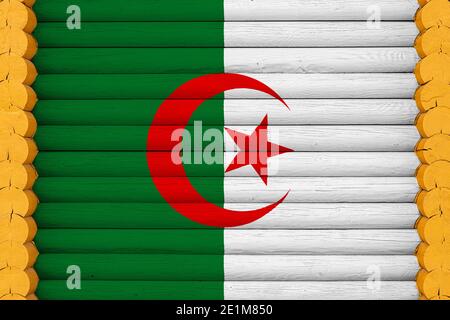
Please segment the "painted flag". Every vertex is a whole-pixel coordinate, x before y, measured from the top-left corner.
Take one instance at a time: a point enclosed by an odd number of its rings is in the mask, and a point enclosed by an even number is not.
[[[40,279],[35,294],[41,299],[418,299],[415,277],[420,268],[414,253],[421,239],[413,226],[419,215],[414,199],[420,190],[414,174],[420,163],[414,151],[420,136],[414,123],[418,111],[413,97],[418,84],[412,71],[419,58],[413,46],[418,33],[413,19],[418,6],[410,1],[337,1],[207,0],[133,1],[132,5],[116,0],[46,0],[33,5],[39,22],[34,33],[40,48],[33,60],[39,73],[33,87],[39,99],[33,112],[39,124],[35,139],[40,151],[34,163],[39,175],[33,189],[41,201],[34,215],[38,228],[34,241],[40,254],[34,267]],[[216,213],[243,222],[232,226],[231,220],[217,220]],[[270,207],[260,219],[255,212]],[[206,225],[197,221],[218,222]]]

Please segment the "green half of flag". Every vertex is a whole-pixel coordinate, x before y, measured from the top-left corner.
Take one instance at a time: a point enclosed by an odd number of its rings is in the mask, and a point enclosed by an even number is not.
[[[38,1],[34,8],[40,21],[34,34],[40,47],[34,62],[40,74],[33,87],[40,99],[34,112],[40,127],[35,138],[40,150],[35,164],[40,176],[34,188],[40,200],[40,204],[34,216],[39,227],[35,242],[40,254],[35,267],[40,279],[36,294],[41,299],[222,299],[224,295],[224,242],[223,230],[211,228],[195,223],[176,212],[166,203],[154,186],[146,161],[146,142],[148,129],[162,100],[183,83],[201,74],[224,72],[223,51],[223,2],[214,1],[141,1],[131,4],[114,1],[77,1]],[[185,169],[196,189],[208,200],[220,206],[224,203],[223,177],[223,160],[216,164],[205,164],[202,160],[186,163]],[[199,120],[206,126],[223,130],[224,116],[222,95],[202,105],[191,118],[190,125]],[[79,5],[81,12],[81,30],[71,30],[66,26],[67,8],[73,4]],[[186,28],[182,20],[201,21],[205,15],[215,22],[206,23],[192,22]],[[196,157],[194,150],[186,150],[183,157]],[[166,124],[177,124],[177,113]],[[124,11],[128,14],[124,21],[118,21]],[[169,183],[177,184],[176,177],[169,177]],[[79,275],[81,288],[75,287]],[[132,48],[160,46],[165,48]]]

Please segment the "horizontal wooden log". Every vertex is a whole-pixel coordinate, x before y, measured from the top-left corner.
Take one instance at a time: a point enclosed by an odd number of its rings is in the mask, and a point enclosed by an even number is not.
[[[410,47],[417,35],[417,29],[413,22],[381,22],[380,28],[371,28],[367,21],[361,22],[316,22],[226,22],[224,25],[224,39],[225,47],[393,47]]]
[[[415,12],[418,8],[418,4],[411,1],[403,0],[394,2],[387,0],[378,1],[368,0],[338,0],[331,3],[325,0],[289,0],[281,2],[274,0],[224,0],[224,7],[225,21],[232,21],[239,20],[246,21],[259,20],[263,21],[272,20],[358,20],[366,21],[375,13],[379,12],[381,20],[393,20],[397,21],[402,20],[408,21],[413,19]]]
[[[144,1],[146,0],[133,0],[133,11],[125,2],[114,0],[96,0],[95,2],[83,0],[79,0],[76,4],[80,9],[82,13],[82,19],[87,22],[94,21],[94,22],[103,21],[107,22],[118,21],[126,22],[135,21],[223,21],[223,0],[211,0],[207,2],[196,0],[172,0],[169,2],[162,0]],[[50,0],[43,3],[38,2],[32,7],[41,21],[66,21],[67,17],[66,12],[67,8],[75,3],[68,0]]]
[[[146,100],[122,100],[40,100],[33,111],[34,115],[37,119],[40,126],[45,125],[110,125],[130,126],[143,125],[148,125],[151,123],[155,113],[163,101],[150,99]],[[204,102],[199,108],[201,117],[194,116],[195,119],[202,120],[203,124],[208,125],[223,125],[223,111],[224,101],[220,99],[211,99]],[[175,124],[180,124],[178,118],[172,116],[165,119],[162,123],[166,125]],[[400,100],[407,104],[415,104],[414,100]]]
[[[287,300],[414,300],[418,299],[417,285],[415,281],[383,281],[379,283],[379,288],[377,288],[377,284],[370,281],[350,281],[346,282],[340,281],[335,282],[327,281],[317,281],[307,282],[303,281],[295,282],[289,281],[285,282],[281,281],[272,282],[260,281],[226,281],[224,284],[225,299],[230,300],[270,300],[274,299]]]
[[[203,300],[214,299],[216,300],[223,299],[223,281],[89,281],[82,281],[82,290],[67,290],[67,280],[42,280],[39,283],[36,293],[40,300],[157,300],[166,299],[183,300],[194,299]]]
[[[241,230],[237,229],[215,230],[210,229],[198,230],[162,230],[84,229],[40,229],[35,238],[35,242],[41,253],[113,253],[120,254],[124,253],[183,254],[256,254],[265,255],[269,254],[280,255],[286,254],[303,255],[396,255],[413,255],[416,247],[420,241],[417,231],[413,229],[403,230]]]
[[[276,91],[282,98],[372,98],[400,98],[407,99],[412,98],[417,87],[417,82],[414,76],[408,73],[378,73],[369,75],[362,73],[354,74],[247,74],[250,76],[264,83]],[[269,96],[254,90],[232,90],[225,92],[225,98],[237,99],[238,98],[269,98]]]
[[[269,176],[386,176],[414,176],[416,170],[420,163],[416,155],[412,152],[319,152],[296,152],[268,159]],[[148,168],[145,152],[40,152],[34,163],[41,177],[148,177]],[[255,176],[254,170],[250,166],[228,172],[226,176]],[[193,164],[186,164],[190,176],[206,175],[209,169]],[[233,160],[235,153],[227,151],[224,155],[225,168]],[[195,159],[202,159],[201,152],[195,152],[188,158]],[[155,158],[162,158],[165,153],[155,152],[150,155]],[[211,169],[210,174],[223,176],[223,172]],[[162,171],[160,176],[174,176],[171,172]],[[256,153],[253,159],[257,159]],[[118,166],[122,169],[117,170]]]
[[[81,280],[115,280],[119,281],[126,280],[133,280],[182,281],[193,281],[197,280],[210,281],[218,281],[223,280],[224,276],[223,270],[224,258],[220,255],[215,255],[153,254],[149,255],[145,254],[41,254],[35,267],[40,276],[40,280],[63,280],[68,278],[66,272],[68,265],[77,265],[81,270]],[[114,264],[114,268],[109,267]]]
[[[273,212],[254,222],[238,228],[245,229],[399,229],[412,228],[419,216],[417,206],[413,203],[281,203]],[[160,229],[205,228],[205,226],[197,224],[177,213],[168,214],[168,204],[146,203],[40,203],[33,217],[41,228],[58,228],[81,229],[87,228],[106,229]],[[236,210],[248,210],[256,208],[267,204],[225,203],[225,207]],[[185,204],[185,206],[194,208],[195,204]],[[126,214],[130,211],[134,214]]]
[[[351,256],[329,255],[324,256],[270,255],[224,255],[224,272],[226,281],[366,281],[373,273],[378,272],[382,281],[410,281],[415,280],[415,276],[419,267],[415,256],[411,255],[397,256]]]
[[[73,253],[99,253],[132,254],[204,254],[223,255],[224,250],[223,243],[223,230],[219,229],[198,229],[200,230],[186,229],[171,230],[165,229],[159,230],[139,229],[135,230],[115,229],[47,229],[39,228],[36,236],[34,240],[41,254],[50,253],[62,253],[66,254]]]
[[[165,202],[154,185],[152,180],[149,176],[148,178],[39,178],[34,186],[34,190],[38,195],[40,201],[45,202],[145,202],[154,202],[158,203]],[[189,179],[199,190],[203,190],[203,195],[211,201],[221,203],[223,198],[223,178],[200,178],[198,177]],[[171,185],[177,182],[179,178],[165,178],[164,184]],[[189,197],[184,197],[180,194],[179,203],[190,202]]]
[[[40,203],[36,211],[33,216],[37,222],[40,228],[60,228],[83,229],[95,228],[98,229],[139,229],[143,228],[148,229],[202,229],[208,227],[198,224],[171,210],[168,204],[160,203],[119,203],[115,202],[103,203],[72,203]],[[185,204],[188,207],[193,204]],[[126,214],[130,212],[134,214]]]
[[[44,48],[40,48],[33,61],[41,74],[123,74],[170,73],[222,73],[224,69],[223,56],[224,52],[224,48]],[[125,59],[128,63],[123,63]]]
[[[224,234],[224,238],[225,254],[258,254],[262,255],[273,254],[326,254],[337,255],[341,254],[346,255],[373,255],[386,254],[413,255],[417,246],[421,240],[414,229],[406,230],[251,230],[225,229]]]
[[[393,48],[243,48],[165,48],[43,48],[39,50],[33,61],[41,74],[136,74],[159,73],[219,73],[223,71],[233,73],[377,73],[412,72],[419,58],[414,48],[397,47]]]
[[[382,20],[397,20],[412,21],[418,6],[416,2],[405,0],[396,1],[382,0],[336,0],[331,3],[324,0],[285,0],[281,3],[274,0],[243,1],[233,0],[211,0],[206,2],[197,0],[173,0],[169,3],[162,0],[156,1],[134,0],[133,5],[140,10],[129,10],[129,6],[120,1],[98,0],[94,2],[86,0],[78,0],[77,4],[83,11],[83,21],[103,21],[107,22],[116,21],[216,21],[238,21],[259,20],[263,21],[274,20],[356,20],[364,21],[380,11]],[[49,0],[42,3],[38,2],[32,7],[39,17],[40,21],[66,21],[67,17],[65,13],[68,6],[73,3],[68,0]]]
[[[302,74],[315,73],[379,73],[412,72],[419,58],[414,48],[401,47],[403,48],[225,48],[224,53],[224,66],[225,72],[236,73],[298,73]]]
[[[34,34],[42,48],[94,47],[222,47],[355,47],[411,47],[417,35],[417,30],[414,22],[382,22],[381,28],[369,28],[367,22],[227,22],[110,22],[84,22],[82,28],[76,32],[67,28],[65,22],[43,22],[38,24]]]
[[[269,177],[338,177],[350,176],[354,177],[361,176],[367,177],[372,176],[395,177],[413,176],[420,163],[416,155],[412,152],[404,152],[386,153],[370,152],[366,153],[356,152],[295,152],[269,158],[267,162],[268,166],[268,173]],[[226,177],[233,177],[256,176],[254,169],[250,166],[246,166],[226,173]],[[227,152],[224,155],[225,168],[235,159],[235,153]],[[251,159],[257,159],[257,153],[250,153],[247,157]]]
[[[270,141],[283,145],[297,151],[321,152],[336,151],[362,151],[396,152],[413,151],[416,144],[420,137],[415,126],[350,126],[269,126],[268,133]],[[148,126],[39,126],[35,139],[41,151],[145,151],[148,132]],[[198,151],[212,142],[202,141],[203,146],[195,141],[201,141],[201,137],[195,135],[192,127],[187,127],[188,132],[192,132],[189,146],[186,141],[184,147],[185,151],[193,150]],[[160,141],[150,151],[172,151],[172,144],[165,141]],[[225,151],[234,151],[238,148],[229,135],[225,135]],[[253,131],[255,127],[239,126],[229,126],[234,130],[249,134]],[[160,132],[167,131],[172,135],[178,127],[165,126],[159,128]],[[202,133],[212,127],[202,126]],[[250,151],[256,151],[254,147],[249,146]],[[223,130],[218,126],[215,130]]]
[[[95,299],[106,300],[128,300],[169,299],[182,300],[195,299],[199,300],[216,299],[223,299],[234,300],[300,299],[321,300],[327,299],[344,300],[379,299],[406,299],[413,300],[418,299],[416,281],[382,281],[378,290],[375,283],[371,286],[372,282],[362,281],[278,281],[274,282],[260,281],[209,281],[83,281],[83,290],[68,290],[66,280],[41,280],[36,293],[41,300],[91,300]]]
[[[358,73],[350,74],[250,74],[250,76],[268,85],[284,98],[301,99],[350,98],[411,99],[417,87],[417,81],[412,73],[375,73],[370,75]],[[33,87],[39,94],[40,99],[137,99],[166,98],[177,87],[183,83],[195,77],[195,75],[184,74],[172,75],[163,74],[127,75],[114,74],[104,75],[57,75],[39,75]],[[240,90],[225,91],[225,97],[234,99],[251,98],[272,98],[268,95],[251,90]],[[192,92],[187,98],[194,99],[201,98],[197,92]],[[74,86],[78,90],[73,90]]]
[[[269,177],[268,186],[264,185],[258,177],[201,178],[197,177],[189,179],[209,201],[222,203],[224,196],[223,187],[225,191],[225,202],[234,203],[254,203],[275,202],[290,190],[285,202],[376,202],[413,202],[419,190],[415,177],[345,177],[303,178]],[[153,184],[152,178],[39,178],[35,184],[34,189],[41,202],[132,202],[159,203],[164,201]],[[165,185],[176,186],[178,178],[162,178],[161,183]],[[180,193],[177,202],[182,203],[189,203],[193,200],[186,194]]]
[[[224,236],[225,254],[364,254],[368,255],[387,254],[413,254],[419,239],[415,230],[409,230],[273,230],[226,230]],[[216,240],[222,231],[218,230],[159,230],[135,230],[131,231],[123,230],[74,230],[40,229],[36,238],[36,242],[42,253],[178,253],[186,253],[219,254],[222,249]]]
[[[247,177],[243,178],[235,177],[224,178],[225,201],[230,203],[237,202],[244,203],[275,202],[288,191],[290,192],[284,201],[287,202],[413,202],[419,190],[414,177],[397,178],[383,177],[360,178],[348,177],[318,178],[307,178],[269,177],[267,186],[260,182],[260,177]]]
[[[140,254],[41,254],[35,268],[39,275],[41,280],[64,280],[68,277],[66,271],[69,263],[78,265],[82,271],[81,276],[83,281],[90,280],[102,280],[183,281],[219,281],[224,279],[230,281],[365,281],[369,276],[372,269],[376,268],[383,281],[414,281],[418,267],[417,258],[412,255],[398,256],[318,256],[242,255],[166,255],[156,254],[152,255]]]
[[[282,203],[269,214],[254,222],[243,226],[237,227],[237,229],[408,229],[413,228],[415,223],[419,216],[418,210],[414,203]],[[250,203],[225,203],[224,207],[234,210],[248,210],[255,209],[261,206],[260,204]]]
[[[279,103],[269,99],[247,99],[243,100],[231,99],[224,100],[209,100],[203,103],[201,107],[203,111],[201,119],[204,125],[221,125],[223,120],[226,125],[258,125],[263,117],[268,114],[270,125],[297,125],[314,124],[318,125],[333,124],[391,124],[396,125],[413,124],[418,112],[415,100],[409,99],[285,99],[290,108],[289,112],[278,106]],[[40,126],[51,125],[118,125],[125,126],[148,125],[151,121],[162,100],[39,100],[33,112],[38,121]],[[173,125],[180,124],[177,116],[165,119],[164,125]],[[210,108],[218,108],[224,112],[224,119],[219,118],[215,112],[205,112]]]

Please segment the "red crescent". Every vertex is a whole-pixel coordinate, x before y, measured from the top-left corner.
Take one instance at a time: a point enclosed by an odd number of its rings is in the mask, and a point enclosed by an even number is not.
[[[262,217],[278,206],[285,199],[289,192],[276,202],[259,209],[247,211],[236,211],[223,208],[209,202],[194,188],[186,175],[183,164],[175,164],[171,156],[171,152],[165,152],[159,157],[152,157],[152,152],[147,152],[147,162],[153,182],[161,195],[172,208],[182,215],[200,224],[217,227],[232,227],[250,223]],[[236,74],[210,74],[195,78],[181,85],[161,104],[154,117],[148,133],[147,150],[156,150],[163,143],[172,151],[179,141],[172,141],[171,136],[172,130],[165,130],[163,126],[166,120],[175,117],[180,125],[172,126],[173,130],[185,128],[189,121],[193,112],[206,100],[227,90],[238,89],[251,89],[263,92],[272,96],[289,108],[282,98],[273,90],[261,82],[248,76]],[[161,171],[177,177],[176,184],[167,183],[167,179],[161,177]],[[189,199],[190,207],[180,202],[180,192],[183,199]]]

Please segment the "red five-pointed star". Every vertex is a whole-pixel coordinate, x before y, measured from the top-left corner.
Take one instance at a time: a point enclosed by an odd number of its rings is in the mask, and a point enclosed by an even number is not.
[[[268,125],[268,118],[267,114],[251,135],[249,135],[226,128],[225,129],[239,148],[240,150],[228,167],[227,167],[226,172],[234,170],[247,165],[251,165],[266,185],[267,185],[268,174],[267,169],[267,158],[275,156],[288,152],[292,152],[293,150],[268,141],[267,127]]]

